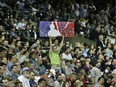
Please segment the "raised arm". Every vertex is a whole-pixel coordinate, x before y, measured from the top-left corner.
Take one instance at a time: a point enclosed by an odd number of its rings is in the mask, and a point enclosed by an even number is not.
[[[52,49],[52,37],[50,37],[50,52]]]
[[[62,36],[62,40],[60,44],[59,51],[61,50],[64,42],[64,36]]]

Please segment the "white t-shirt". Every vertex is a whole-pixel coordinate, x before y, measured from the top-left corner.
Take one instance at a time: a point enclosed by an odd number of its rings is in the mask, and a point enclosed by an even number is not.
[[[63,53],[62,55],[62,59],[71,60],[72,60],[72,55],[70,53],[68,54]]]
[[[22,82],[23,87],[30,87],[29,79],[28,79],[22,75],[18,77],[19,81]]]
[[[70,53],[68,54],[63,53],[62,56],[62,64],[65,65],[65,61],[66,60],[72,60],[72,55]],[[64,60],[64,59],[65,59],[65,60]]]
[[[95,83],[99,82],[98,81],[98,78],[102,76],[102,72],[96,67],[93,67],[90,71],[90,75],[91,79],[93,76],[95,79]]]
[[[17,25],[18,30],[20,28],[25,30],[25,28],[26,24],[21,22],[20,21]]]

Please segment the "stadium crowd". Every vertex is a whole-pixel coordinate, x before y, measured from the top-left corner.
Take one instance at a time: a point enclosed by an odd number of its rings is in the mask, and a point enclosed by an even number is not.
[[[113,0],[82,0],[9,0],[0,0],[0,87],[116,87],[116,31],[115,24],[116,26],[115,19],[116,19],[115,12],[115,6]],[[87,38],[96,42],[96,46],[85,43],[81,43],[77,40],[75,43],[70,43],[70,41],[66,40],[64,36],[58,37],[50,37],[46,38],[42,37],[39,37],[39,21],[70,21],[75,23],[75,35],[78,36],[78,35]],[[74,44],[74,46],[70,45]]]

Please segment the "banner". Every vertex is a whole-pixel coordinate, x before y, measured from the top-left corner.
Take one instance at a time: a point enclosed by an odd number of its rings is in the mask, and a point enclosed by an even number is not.
[[[55,37],[63,35],[65,37],[74,37],[74,22],[60,22],[46,21],[40,21],[40,26],[39,24],[40,28],[39,26],[40,33],[40,37],[51,37],[49,36],[54,37]]]

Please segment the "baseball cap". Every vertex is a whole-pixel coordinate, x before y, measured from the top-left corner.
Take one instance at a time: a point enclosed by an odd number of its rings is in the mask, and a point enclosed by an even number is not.
[[[41,75],[45,74],[45,70],[43,69],[39,71],[39,75]]]
[[[23,73],[25,71],[29,71],[30,69],[28,67],[24,67],[23,69]]]
[[[50,73],[51,72],[54,74],[52,75],[56,75],[56,73],[55,69],[50,69]]]

